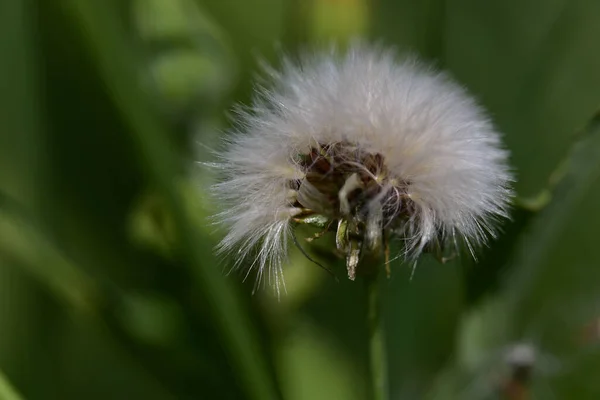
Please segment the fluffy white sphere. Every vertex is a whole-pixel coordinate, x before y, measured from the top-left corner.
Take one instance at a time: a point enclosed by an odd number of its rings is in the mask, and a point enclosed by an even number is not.
[[[500,136],[482,109],[466,91],[444,74],[436,72],[412,59],[399,62],[391,52],[359,43],[343,53],[331,50],[303,56],[297,64],[286,59],[281,72],[270,71],[272,84],[258,91],[249,109],[238,112],[238,129],[229,136],[225,151],[219,154],[222,176],[214,191],[223,211],[217,215],[217,221],[229,229],[220,246],[220,251],[235,254],[239,264],[250,256],[260,279],[267,273],[270,283],[279,286],[282,282],[282,265],[285,261],[294,218],[312,213],[326,216],[336,222],[349,218],[355,222],[356,233],[366,237],[359,244],[368,247],[370,234],[377,236],[377,230],[402,240],[404,256],[415,258],[432,244],[465,243],[471,251],[492,235],[497,218],[506,216],[512,178],[507,165],[508,152],[502,148]]]

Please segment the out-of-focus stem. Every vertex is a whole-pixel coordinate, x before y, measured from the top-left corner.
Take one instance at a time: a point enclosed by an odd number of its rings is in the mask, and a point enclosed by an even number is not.
[[[371,396],[372,400],[387,400],[388,396],[387,373],[387,363],[385,347],[385,341],[383,325],[383,319],[381,314],[380,293],[378,274],[370,274],[364,277],[367,291],[367,319],[369,338],[370,371],[371,379]]]

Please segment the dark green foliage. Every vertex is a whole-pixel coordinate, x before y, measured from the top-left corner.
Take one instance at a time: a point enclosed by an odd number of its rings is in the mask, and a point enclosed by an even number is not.
[[[224,274],[231,264],[212,255],[219,236],[207,217],[215,210],[205,195],[212,178],[208,168],[193,161],[208,161],[231,122],[226,118],[234,102],[248,103],[261,61],[277,64],[278,56],[335,40],[341,45],[354,36],[365,36],[416,54],[453,75],[481,100],[506,139],[518,178],[516,207],[501,236],[480,253],[477,264],[464,257],[443,265],[425,255],[411,280],[411,266],[393,262],[391,279],[383,282],[391,399],[466,399],[507,398],[511,372],[505,356],[519,343],[535,349],[536,361],[526,388],[534,398],[599,399],[600,256],[597,231],[600,221],[600,129],[597,122],[600,102],[600,3],[592,0],[455,1],[379,0],[3,0],[0,9],[0,399],[67,399],[367,399],[368,371],[365,291],[362,285],[343,279],[336,281],[296,250],[286,271],[287,292],[279,300],[267,289],[252,295],[252,275],[242,284],[243,273]],[[344,262],[332,257],[333,237],[327,235],[307,247],[318,262],[331,267],[341,279],[345,275]],[[306,237],[317,232],[301,227]]]

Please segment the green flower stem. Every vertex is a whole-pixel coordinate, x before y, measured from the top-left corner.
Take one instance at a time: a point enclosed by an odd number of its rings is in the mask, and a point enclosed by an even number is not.
[[[387,369],[387,363],[385,347],[385,341],[382,314],[381,316],[380,287],[378,274],[372,274],[364,277],[367,291],[367,320],[369,335],[369,350],[370,362],[371,384],[371,394],[372,400],[388,400]]]

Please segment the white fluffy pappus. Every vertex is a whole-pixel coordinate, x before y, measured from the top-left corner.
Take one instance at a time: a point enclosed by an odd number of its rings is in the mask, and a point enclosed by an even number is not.
[[[219,245],[219,252],[233,254],[239,267],[248,258],[260,281],[266,274],[270,283],[279,289],[294,223],[307,221],[309,217],[323,216],[328,229],[336,232],[338,250],[346,255],[349,275],[352,280],[361,254],[387,249],[388,237],[400,239],[403,250],[401,256],[414,259],[435,246],[466,244],[471,251],[494,234],[498,218],[506,217],[512,178],[507,162],[508,152],[502,148],[500,136],[482,109],[466,91],[444,74],[436,72],[413,59],[398,61],[393,52],[364,44],[354,44],[345,52],[330,50],[303,56],[297,63],[285,59],[281,72],[269,71],[271,86],[258,90],[250,108],[238,110],[237,129],[227,139],[226,147],[219,155],[220,182],[214,186],[214,195],[223,210],[216,216],[217,222],[227,227],[228,233]]]

